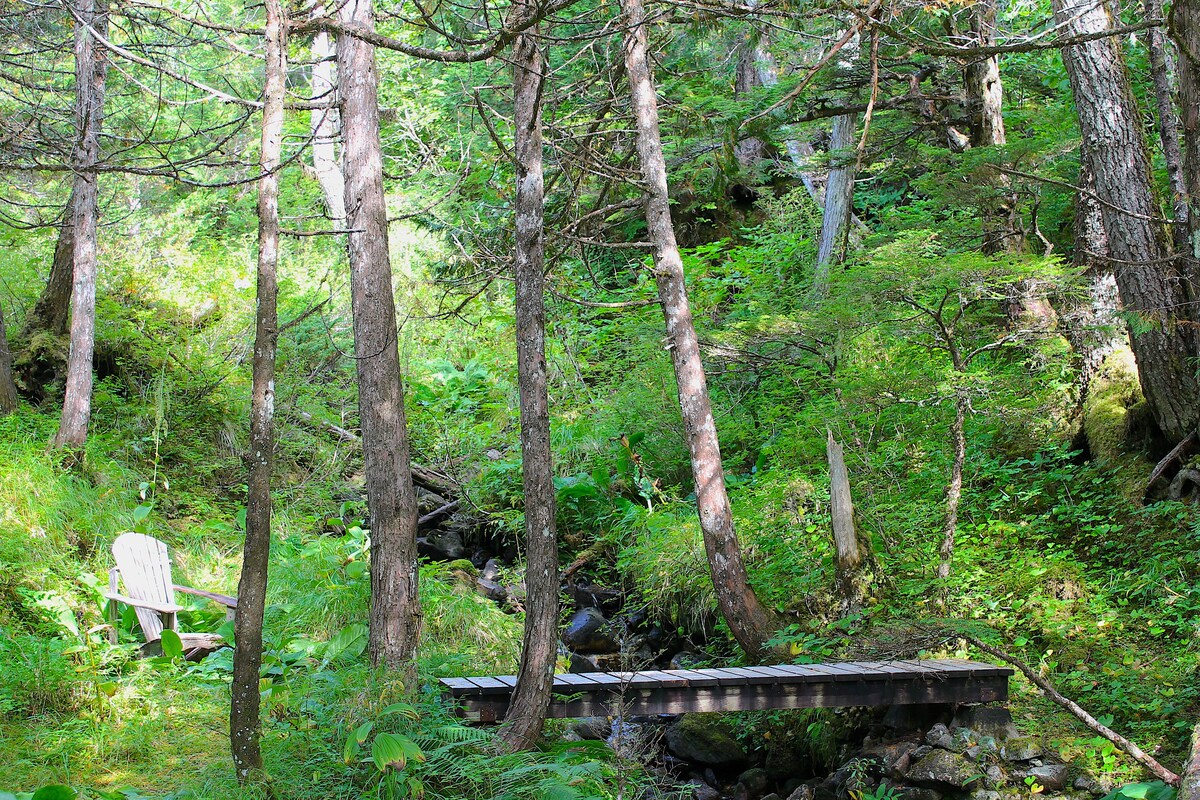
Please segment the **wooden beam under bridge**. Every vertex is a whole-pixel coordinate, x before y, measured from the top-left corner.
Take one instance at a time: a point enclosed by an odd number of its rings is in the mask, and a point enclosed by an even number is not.
[[[555,675],[553,700],[547,714],[551,717],[579,717],[612,715],[618,708],[622,714],[672,714],[688,712],[863,706],[878,706],[1006,701],[1012,669],[959,659],[935,659],[677,670],[648,670],[632,672],[567,673]],[[515,675],[440,679],[445,694],[458,703],[464,718],[482,723],[502,720],[516,683]]]

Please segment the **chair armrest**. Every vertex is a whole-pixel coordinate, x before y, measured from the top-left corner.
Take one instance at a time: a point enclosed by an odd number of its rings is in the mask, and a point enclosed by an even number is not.
[[[131,606],[148,608],[157,612],[173,614],[184,610],[183,607],[173,603],[165,603],[156,601],[135,599],[115,593],[108,592],[104,595],[106,599],[117,601]]]
[[[229,608],[236,608],[237,604],[237,599],[236,597],[200,590],[176,584],[174,584],[173,589],[178,592],[206,598]]]

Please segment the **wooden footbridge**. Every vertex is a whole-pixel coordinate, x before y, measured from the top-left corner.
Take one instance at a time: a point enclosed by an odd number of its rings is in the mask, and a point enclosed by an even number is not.
[[[830,663],[822,664],[620,672],[565,673],[554,676],[554,698],[547,714],[552,717],[578,717],[623,714],[646,714],[800,708],[934,704],[1003,701],[1008,699],[1008,680],[1014,670],[989,664],[956,659]],[[481,722],[496,722],[504,717],[516,683],[515,675],[440,679],[445,693],[458,703],[464,718]]]

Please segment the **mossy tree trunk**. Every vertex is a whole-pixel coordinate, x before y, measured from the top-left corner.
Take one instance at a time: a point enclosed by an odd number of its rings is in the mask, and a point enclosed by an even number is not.
[[[0,308],[0,414],[9,414],[16,411],[18,399],[13,376],[13,359],[10,347],[2,308]]]

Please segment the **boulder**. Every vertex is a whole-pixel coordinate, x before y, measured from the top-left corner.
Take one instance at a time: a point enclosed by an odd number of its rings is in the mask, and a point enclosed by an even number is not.
[[[937,723],[930,728],[926,734],[925,739],[926,744],[932,747],[940,747],[943,749],[949,749],[950,735],[949,729],[945,724]]]
[[[1008,762],[1026,761],[1041,757],[1043,750],[1039,743],[1033,737],[1018,737],[1007,740],[1001,749],[1001,757]]]
[[[507,599],[508,593],[506,588],[493,580],[488,579],[481,574],[476,581],[476,591],[488,599],[499,603]]]
[[[462,537],[458,532],[449,530],[435,530],[417,540],[419,555],[434,560],[441,561],[454,560],[463,558],[465,551]]]
[[[1067,784],[1069,769],[1066,764],[1046,764],[1028,770],[1028,776],[1032,777],[1047,790],[1056,791],[1064,788]]]
[[[619,645],[608,621],[598,608],[586,608],[574,613],[562,636],[563,642],[574,652],[586,654],[603,653],[611,653],[619,650]]]
[[[596,741],[605,741],[612,733],[612,725],[607,717],[588,717],[577,720],[571,729],[583,740]]]
[[[911,740],[903,740],[884,744],[879,744],[863,751],[862,756],[872,758],[879,763],[883,774],[895,780],[901,779],[910,766],[912,754],[918,747],[918,742]]]
[[[1103,785],[1093,777],[1089,775],[1082,775],[1076,778],[1072,785],[1074,789],[1086,792],[1098,797],[1107,794],[1107,792]]]
[[[691,669],[695,668],[703,661],[702,657],[692,651],[684,650],[671,657],[669,664],[669,669]]]
[[[765,791],[770,782],[770,777],[765,769],[755,767],[747,770],[738,776],[738,783],[744,786],[750,795],[756,796]]]
[[[714,714],[685,714],[666,730],[666,740],[669,751],[679,757],[691,762],[716,767],[746,763],[747,758],[745,751],[732,735],[729,729],[719,716]]]
[[[970,728],[960,727],[951,730],[951,740],[948,749],[956,753],[962,753],[975,743],[976,735]]]
[[[1014,724],[1009,710],[1001,706],[979,705],[967,705],[959,708],[956,712],[952,726],[967,727],[974,731],[980,736],[990,736],[1001,741],[1019,737],[1020,733]]]
[[[572,673],[578,673],[595,672],[599,671],[597,665],[591,660],[585,656],[573,653],[569,655],[569,667],[568,671]]]
[[[721,793],[712,787],[700,781],[694,781],[690,783],[692,791],[691,797],[695,800],[721,800]]]
[[[980,778],[978,767],[960,755],[941,749],[934,749],[927,755],[912,765],[905,774],[906,779],[924,787],[945,790],[962,790],[968,788]]]
[[[786,800],[813,800],[814,794],[813,787],[807,784],[802,784],[794,789],[788,796]]]

